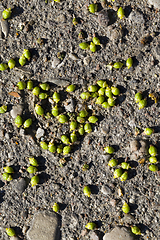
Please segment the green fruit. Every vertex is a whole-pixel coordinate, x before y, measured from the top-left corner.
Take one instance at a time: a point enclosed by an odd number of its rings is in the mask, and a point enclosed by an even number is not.
[[[10,174],[13,173],[14,173],[14,171],[12,167],[6,166],[8,167],[4,167],[5,172]]]
[[[109,106],[108,102],[103,102],[102,105],[102,107],[106,108],[110,108],[110,104]]]
[[[99,96],[103,96],[105,93],[105,89],[104,88],[100,88],[98,91]]]
[[[141,231],[140,230],[137,226],[133,226],[132,228],[131,226],[131,230],[133,234],[137,235],[141,235]]]
[[[76,136],[75,132],[74,132],[70,134],[70,138],[72,143],[77,141],[77,134]]]
[[[57,148],[56,147],[53,143],[49,142],[48,146],[48,150],[52,153],[55,153]]]
[[[35,111],[37,114],[42,116],[44,114],[44,110],[40,105],[36,104],[35,109]]]
[[[9,9],[5,9],[2,13],[2,15],[3,19],[7,19],[11,17],[11,12],[12,14],[11,8],[7,8]]]
[[[87,171],[89,169],[89,165],[88,164],[84,164],[82,168],[83,171]]]
[[[52,207],[54,212],[58,212],[60,208],[58,204],[56,203],[54,203],[53,207]]]
[[[135,94],[135,99],[136,103],[140,102],[142,100],[142,96],[141,92],[139,92]]]
[[[15,118],[15,125],[19,128],[23,123],[22,117],[19,115]]]
[[[9,174],[6,172],[2,174],[2,178],[6,181],[8,181],[10,174]]]
[[[92,123],[96,123],[98,120],[98,118],[94,116],[90,116],[88,119],[89,122]]]
[[[46,93],[40,93],[38,97],[40,98],[38,99],[42,99],[42,100],[47,98],[48,96],[48,94]]]
[[[121,168],[119,168],[115,170],[114,173],[114,178],[118,178],[121,177],[122,173],[123,175],[123,172]]]
[[[113,152],[115,151],[113,147],[109,146],[105,147],[104,150],[109,154],[115,153]]]
[[[111,88],[107,87],[105,91],[105,95],[109,98],[111,98],[112,97],[112,93]]]
[[[87,117],[88,116],[88,112],[85,110],[83,110],[79,112],[79,116],[82,118]]]
[[[58,117],[58,121],[62,124],[66,123],[67,121],[68,123],[68,119],[66,115],[59,115]]]
[[[72,22],[75,26],[76,25],[78,24],[78,20],[75,18],[73,18]]]
[[[90,4],[88,8],[88,9],[90,13],[94,13],[97,12],[98,8],[98,5],[96,4]]]
[[[127,169],[127,171],[130,167],[131,168],[129,163],[123,162],[122,161],[121,166],[123,169]]]
[[[8,65],[4,63],[1,63],[0,66],[0,71],[3,71],[7,69],[8,67]]]
[[[71,147],[69,146],[65,146],[63,149],[63,155],[69,154],[71,150]]]
[[[9,235],[7,236],[13,237],[11,236],[16,236],[16,234],[14,230],[15,229],[10,228],[6,228],[6,233]]]
[[[81,93],[80,97],[84,100],[88,100],[90,96],[90,93],[88,92],[85,92]]]
[[[150,135],[154,132],[154,130],[150,128],[146,128],[144,131],[144,134],[149,136]]]
[[[150,155],[152,156],[156,156],[157,152],[157,148],[152,145],[151,144],[149,150],[148,150]]]
[[[24,49],[23,53],[24,57],[28,59],[29,60],[31,56],[31,53],[28,51],[30,50]]]
[[[36,87],[34,87],[32,91],[33,95],[37,95],[37,97],[40,93],[40,89],[37,85]]]
[[[31,179],[31,183],[32,187],[38,184],[39,182],[39,178],[36,174],[36,176],[33,176]]]
[[[7,110],[7,106],[3,105],[0,107],[0,113],[5,113]]]
[[[111,87],[111,92],[114,93],[112,94],[116,96],[120,94],[120,90],[116,87]]]
[[[87,223],[88,224],[84,227],[87,228],[85,229],[92,230],[96,228],[96,224],[92,222],[91,222]]]
[[[90,124],[88,123],[87,122],[84,126],[84,131],[88,133],[90,133],[92,130],[92,128]]]
[[[148,167],[150,171],[156,172],[157,170],[158,172],[158,166],[151,164],[153,165],[149,165],[149,167]]]
[[[79,47],[82,49],[88,49],[89,48],[89,44],[87,42],[83,42],[79,44]]]
[[[147,100],[145,99],[143,99],[139,101],[139,110],[145,107],[146,107],[147,103]]]
[[[75,85],[69,85],[66,89],[67,92],[73,92],[75,89],[76,88]]]
[[[130,210],[130,209],[129,205],[125,202],[122,207],[122,211],[127,214]]]
[[[117,15],[121,20],[125,15],[124,11],[122,7],[120,7],[117,12]]]
[[[61,136],[61,140],[64,144],[68,145],[66,144],[70,144],[70,141],[68,137],[64,135]]]
[[[111,106],[115,106],[115,100],[112,98],[108,98],[108,104]]]
[[[132,58],[128,58],[126,62],[126,66],[127,66],[129,70],[130,66],[131,68],[133,64],[133,59]]]
[[[41,148],[45,150],[49,149],[48,148],[48,144],[46,142],[42,141],[40,143]]]
[[[19,89],[20,90],[24,90],[26,87],[26,83],[23,81],[19,81],[17,84],[17,86]]]
[[[107,85],[106,81],[102,80],[98,80],[100,81],[97,81],[98,86],[102,88],[108,87],[108,83]]]
[[[96,85],[92,85],[88,87],[88,91],[91,92],[95,92],[99,89],[98,88]]]
[[[98,104],[102,104],[104,102],[105,98],[104,96],[99,96],[96,100],[96,102],[94,103]]]
[[[24,55],[23,55],[19,58],[19,62],[21,66],[25,65],[26,63],[26,59]]]
[[[34,158],[29,158],[29,160],[30,164],[34,166],[38,166],[38,164],[37,160],[33,157]]]
[[[113,167],[117,166],[118,162],[118,160],[116,159],[111,159],[108,164],[108,166]]]
[[[85,119],[79,116],[77,116],[77,122],[81,123],[85,123]]]
[[[118,68],[122,68],[123,64],[124,63],[119,62],[115,62],[117,63],[114,63],[113,68],[120,69]]]
[[[78,131],[80,135],[84,135],[85,132],[83,127],[80,127],[78,130]]]
[[[70,124],[70,131],[75,130],[76,129],[78,124],[76,123],[78,122],[72,121]]]
[[[42,83],[38,85],[40,86],[42,90],[47,91],[51,88],[50,87],[49,84],[45,83]]]
[[[122,181],[126,181],[128,178],[128,172],[125,172],[121,175],[120,180]]]
[[[63,145],[62,144],[58,146],[57,149],[57,153],[59,154],[63,152]]]
[[[92,42],[91,42],[89,47],[91,48],[89,49],[93,52],[97,51],[96,50],[96,45]]]
[[[30,174],[35,174],[38,170],[36,167],[32,166],[31,166],[27,168],[27,172],[32,173]]]
[[[90,197],[91,193],[91,189],[87,186],[85,186],[83,190],[83,192],[85,196]]]
[[[26,128],[29,128],[32,124],[32,119],[30,118],[26,120],[23,125],[25,129]]]
[[[52,112],[51,112],[53,116],[56,116],[54,117],[58,116],[59,113],[58,108],[57,106],[56,106],[52,108]]]
[[[100,41],[97,37],[93,37],[93,39],[92,40],[95,45],[100,45]]]
[[[50,119],[52,116],[50,112],[47,112],[45,116],[44,116],[46,119]]]
[[[53,0],[56,2],[60,2],[60,0]]]
[[[53,99],[57,104],[60,100],[60,96],[59,93],[55,92],[54,93],[52,97]]]
[[[156,163],[157,162],[157,158],[154,156],[149,158],[150,163]]]
[[[31,91],[33,87],[33,81],[29,80],[27,83],[27,89]]]
[[[16,63],[14,59],[10,59],[8,62],[8,67],[11,69],[15,67]]]

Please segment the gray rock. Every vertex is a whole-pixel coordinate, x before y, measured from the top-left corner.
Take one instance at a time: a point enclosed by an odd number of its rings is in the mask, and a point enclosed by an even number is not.
[[[139,150],[140,153],[145,154],[147,155],[148,153],[148,145],[146,141],[142,140],[141,139],[140,144],[141,146]]]
[[[70,52],[69,57],[70,59],[75,60],[79,60],[79,59],[75,54],[71,53]]]
[[[39,128],[38,128],[36,132],[36,138],[38,139],[42,137],[42,135],[43,137],[45,132],[44,129],[40,128]]]
[[[83,61],[84,65],[88,66],[89,65],[91,61],[91,57],[88,56],[84,58]]]
[[[7,20],[4,20],[2,17],[1,21],[1,25],[2,31],[6,39],[7,35],[8,37],[9,28]]]
[[[158,0],[148,0],[148,2],[149,4],[154,6],[156,8],[160,9],[160,1]]]
[[[15,119],[18,115],[21,115],[23,110],[23,106],[21,105],[18,105],[14,106],[10,112],[11,117]]]
[[[56,57],[54,57],[52,61],[52,68],[56,68],[60,63],[61,62],[60,59],[59,59]]]
[[[30,240],[59,240],[60,238],[59,221],[58,216],[59,215],[54,212],[43,211],[43,212],[36,213],[33,218],[33,220],[31,228],[28,230],[27,235],[27,239]]]
[[[49,80],[53,83],[57,85],[58,86],[60,86],[65,87],[69,85],[69,81],[63,80],[65,79],[55,78],[50,78]]]
[[[141,27],[143,23],[144,25],[145,21],[143,17],[143,14],[142,14],[137,11],[132,11],[130,14],[128,20],[129,18],[129,21],[135,24],[139,24]]]
[[[24,178],[22,178],[19,180],[15,183],[14,182],[13,188],[18,194],[22,194],[27,186],[27,184]]]
[[[64,106],[66,111],[69,112],[74,112],[75,106],[74,100],[71,98],[72,99],[68,99],[67,103],[68,104]]]
[[[111,194],[112,191],[111,190],[107,185],[103,185],[101,189],[101,191],[104,195],[108,195]]]
[[[91,230],[90,235],[90,239],[93,240],[100,240],[100,239],[97,232],[93,231],[93,233]]]
[[[133,238],[131,231],[124,227],[121,228],[117,227],[116,227],[109,233],[106,233],[103,238],[103,240],[134,240],[134,236]]]
[[[20,240],[20,238],[16,236],[13,236],[9,239],[12,240]]]
[[[139,148],[139,142],[136,140],[132,140],[130,143],[130,151],[133,152],[137,151]]]
[[[109,22],[109,20],[108,13],[106,9],[101,10],[98,14],[98,21],[101,26],[106,27],[108,26]]]

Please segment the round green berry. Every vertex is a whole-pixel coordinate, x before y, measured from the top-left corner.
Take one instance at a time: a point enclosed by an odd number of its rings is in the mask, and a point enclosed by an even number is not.
[[[125,202],[122,207],[122,211],[127,214],[130,210],[130,209],[129,205]]]
[[[15,125],[19,128],[23,123],[22,117],[19,115],[15,118]]]
[[[14,59],[10,59],[8,62],[8,67],[11,69],[15,67],[16,63]]]
[[[25,129],[26,128],[29,128],[32,124],[32,119],[30,118],[26,120],[23,125]]]
[[[2,13],[2,15],[3,19],[7,19],[11,17],[11,12],[12,14],[11,8],[7,8],[9,9],[5,9]]]
[[[83,190],[84,195],[88,197],[90,197],[91,193],[91,190],[89,186],[85,186]]]
[[[31,183],[32,187],[38,184],[39,182],[39,178],[36,174],[36,176],[33,176],[31,179]]]
[[[49,149],[48,148],[48,144],[46,142],[42,141],[40,143],[41,148],[45,150]]]
[[[17,84],[17,86],[19,89],[20,90],[24,90],[26,87],[26,83],[23,81],[19,81]]]

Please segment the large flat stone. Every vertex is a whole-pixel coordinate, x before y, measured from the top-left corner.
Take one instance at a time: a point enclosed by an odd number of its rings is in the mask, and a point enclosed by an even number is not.
[[[106,233],[103,238],[103,240],[134,240],[134,238],[132,234],[128,229],[124,227],[120,228],[121,227],[115,227],[110,233]]]
[[[160,1],[158,0],[148,0],[149,4],[153,5],[154,7],[160,9]]]
[[[43,212],[36,213],[33,218],[32,226],[31,227],[27,233],[27,240],[60,240],[60,220],[58,214],[57,214],[54,212],[43,211]]]

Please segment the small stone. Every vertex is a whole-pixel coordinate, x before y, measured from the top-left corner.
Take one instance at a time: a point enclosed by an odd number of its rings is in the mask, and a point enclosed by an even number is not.
[[[75,55],[76,54],[70,53],[69,55],[69,59],[70,58],[75,61],[80,59]]]
[[[3,138],[4,136],[4,130],[0,130],[0,138]]]
[[[129,18],[129,21],[135,24],[139,24],[137,25],[142,26],[142,24],[146,23],[145,22],[144,17],[143,19],[143,14],[139,13],[141,12],[136,11],[132,11],[130,14],[128,20]]]
[[[110,199],[110,202],[111,206],[115,207],[117,202],[115,199]]]
[[[148,2],[149,4],[154,6],[155,8],[160,9],[160,1],[158,0],[148,0]]]
[[[146,155],[147,153],[148,155],[148,145],[146,141],[142,140],[141,139],[140,144],[141,145],[139,151],[139,152]]]
[[[54,213],[56,212],[42,211],[44,212],[39,212],[34,215],[31,228],[27,231],[27,239],[30,240],[60,240],[60,232],[59,219],[58,214]]]
[[[137,151],[139,148],[139,142],[136,140],[132,140],[130,143],[130,151],[133,152]]]
[[[131,231],[124,227],[120,228],[121,227],[115,227],[110,233],[106,233],[103,238],[103,240],[134,240],[134,236],[133,238]]]
[[[60,16],[59,14],[56,20],[58,23],[62,23],[66,22],[66,16],[64,14],[60,14]]]
[[[100,240],[99,236],[97,231],[93,231],[93,233],[91,230],[90,235],[90,240]]]
[[[38,139],[42,137],[42,135],[43,137],[45,132],[44,129],[40,128],[39,128],[38,128],[36,132],[36,138]]]
[[[12,110],[10,112],[11,117],[15,119],[18,115],[21,115],[23,110],[23,106],[21,105],[15,105],[17,106],[13,106]]]
[[[109,20],[108,13],[106,9],[101,10],[98,14],[98,21],[101,26],[106,27],[108,26],[109,22]]]
[[[22,194],[27,186],[27,184],[24,178],[22,178],[19,180],[15,183],[14,182],[13,188],[18,194]]]
[[[75,106],[74,100],[72,98],[67,101],[67,105],[64,106],[66,111],[69,112],[74,112]]]
[[[91,57],[88,56],[84,58],[83,61],[84,65],[88,66],[89,65],[91,61]]]
[[[87,229],[83,229],[81,232],[81,235],[79,235],[83,237],[86,236],[88,234],[88,230]]]
[[[24,225],[22,229],[22,233],[25,235],[29,228],[28,226]]]
[[[13,236],[9,239],[12,240],[20,240],[20,238],[16,236]]]
[[[59,59],[56,57],[54,57],[52,61],[52,68],[56,68],[61,62],[60,59]]]
[[[2,17],[1,21],[1,25],[2,31],[6,39],[7,35],[8,37],[9,28],[7,20],[4,20]]]
[[[108,195],[112,193],[111,189],[106,185],[103,185],[101,189],[101,191],[104,195]]]

